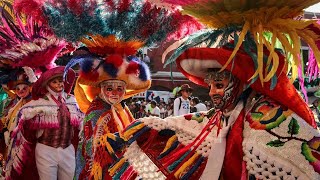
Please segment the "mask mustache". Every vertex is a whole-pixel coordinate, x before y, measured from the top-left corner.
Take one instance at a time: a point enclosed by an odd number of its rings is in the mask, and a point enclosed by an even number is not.
[[[217,94],[218,95],[214,95],[210,98],[213,99],[222,99],[223,97],[222,96]]]
[[[119,96],[115,95],[117,96],[110,96],[110,98],[119,98]]]

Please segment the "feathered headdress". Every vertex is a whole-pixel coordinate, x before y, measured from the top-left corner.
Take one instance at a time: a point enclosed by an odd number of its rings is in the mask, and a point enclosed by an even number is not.
[[[10,89],[14,89],[17,84],[24,83],[29,84],[33,83],[37,80],[34,71],[39,71],[36,73],[41,73],[41,71],[48,69],[55,65],[54,61],[57,55],[65,45],[65,43],[56,39],[48,28],[43,23],[38,23],[29,17],[23,19],[19,16],[15,16],[11,4],[8,2],[2,2],[3,6],[1,9],[0,32],[0,83],[6,86]]]
[[[215,64],[217,68],[226,69],[230,71],[234,74],[242,81],[248,84],[257,91],[270,96],[284,105],[290,108],[309,123],[315,127],[314,119],[311,111],[309,110],[304,101],[297,93],[293,85],[288,82],[287,73],[291,72],[291,79],[294,80],[298,75],[298,69],[303,63],[300,54],[301,43],[300,38],[304,41],[312,48],[319,66],[320,62],[320,53],[315,42],[320,39],[320,34],[316,32],[320,27],[315,21],[309,20],[299,20],[295,18],[301,14],[303,9],[320,1],[316,0],[302,1],[303,0],[291,1],[277,1],[247,0],[243,1],[211,0],[162,0],[164,2],[181,7],[183,13],[191,15],[208,27],[208,30],[193,35],[180,45],[166,63],[167,64],[172,63],[178,58],[177,64],[180,69],[189,79],[198,84],[205,85],[203,81],[203,74],[207,69]],[[217,48],[204,49],[198,48],[186,50],[199,45],[209,47],[219,47]],[[284,58],[281,52],[275,48],[279,44],[285,56]],[[293,107],[291,103],[296,104],[300,106]],[[285,96],[275,95],[280,93]]]
[[[267,1],[247,0],[243,1],[207,0],[180,0],[176,1],[170,0],[162,0],[165,2],[181,6],[183,13],[191,15],[211,29],[217,29],[208,34],[202,34],[201,40],[192,43],[193,45],[188,44],[188,46],[193,46],[197,43],[207,41],[211,45],[218,41],[222,41],[221,46],[228,41],[228,37],[233,36],[235,47],[233,52],[224,66],[224,68],[231,62],[241,45],[245,46],[244,41],[253,40],[255,44],[257,57],[253,59],[257,65],[256,70],[251,79],[258,77],[262,83],[268,81],[274,76],[279,64],[279,58],[274,50],[277,43],[281,44],[286,55],[289,66],[288,72],[292,70],[292,81],[298,76],[298,66],[301,64],[300,51],[301,46],[300,39],[306,42],[313,50],[319,65],[320,63],[320,53],[316,46],[315,42],[320,36],[308,28],[312,25],[319,29],[320,27],[315,21],[309,20],[297,20],[294,18],[301,14],[304,9],[320,1],[318,0],[312,0],[306,1],[302,0],[292,1]],[[267,57],[268,64],[263,64],[264,49],[267,49],[270,53]],[[269,40],[265,35],[266,33],[272,33]],[[194,40],[200,37],[195,37]]]
[[[25,18],[26,22],[22,22],[22,19],[18,16],[15,17],[16,22],[14,22],[12,18],[8,18],[6,14],[2,13],[2,24],[0,28],[0,61],[4,64],[9,65],[13,67],[20,67],[27,66],[34,69],[49,69],[54,66],[54,61],[59,53],[65,46],[65,42],[60,40],[56,38],[50,30],[45,25],[41,23],[37,23],[33,18],[29,17]]]
[[[77,63],[80,63],[80,72],[75,91],[75,94],[82,110],[86,112],[86,108],[92,99],[99,91],[98,87],[100,82],[110,79],[118,79],[127,82],[127,90],[126,97],[130,97],[137,93],[144,91],[151,86],[150,73],[148,67],[135,56],[138,50],[143,47],[151,47],[162,41],[181,37],[201,28],[202,26],[192,18],[186,15],[182,15],[179,11],[170,11],[164,8],[160,8],[144,0],[119,0],[99,1],[99,2],[87,0],[63,0],[38,4],[43,10],[43,16],[53,30],[58,36],[72,42],[81,41],[90,51],[90,55],[74,58],[66,67],[71,67]],[[27,6],[27,1],[20,1],[14,5],[25,12],[28,11]]]

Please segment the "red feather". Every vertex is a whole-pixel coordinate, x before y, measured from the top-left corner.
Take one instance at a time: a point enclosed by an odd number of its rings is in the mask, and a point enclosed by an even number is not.
[[[118,8],[119,13],[121,13],[125,11],[128,11],[128,9],[130,5],[131,1],[129,0],[122,0],[121,3]]]
[[[41,66],[45,66],[52,63],[56,58],[58,53],[64,48],[64,44],[63,44],[59,46],[55,46],[47,48],[45,51],[36,52],[32,54],[32,53],[29,54],[20,60],[19,59],[19,63],[13,65],[16,67],[20,67],[27,66],[32,68],[36,68]]]
[[[106,62],[109,63],[113,64],[116,68],[119,68],[123,62],[123,58],[119,55],[110,55],[106,58]]]
[[[99,77],[99,73],[96,71],[91,71],[86,73],[82,71],[80,71],[79,76],[85,80],[93,81],[98,80]]]
[[[13,5],[16,12],[19,13],[28,14],[26,15],[31,16],[36,20],[42,22],[46,22],[46,19],[43,14],[42,7],[43,7],[46,0],[19,0],[15,0]],[[46,1],[50,1],[48,0]]]
[[[129,64],[129,65],[126,70],[126,74],[133,74],[137,73],[137,72],[139,69],[139,64],[133,61],[132,60]]]
[[[69,6],[71,10],[78,16],[83,12],[83,9],[81,5],[81,4],[85,3],[81,0],[68,0],[68,8]]]

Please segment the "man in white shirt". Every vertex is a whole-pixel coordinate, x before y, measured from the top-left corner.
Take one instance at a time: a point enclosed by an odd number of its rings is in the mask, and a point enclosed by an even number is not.
[[[190,95],[191,94],[193,89],[187,84],[183,84],[180,89],[179,93],[181,93],[181,96],[175,99],[174,104],[174,116],[184,115],[185,114],[189,114],[190,112],[190,100],[188,99]]]
[[[158,106],[157,107],[157,102],[153,100],[150,104],[151,104],[152,110],[148,112],[148,115],[151,116],[155,116],[160,117],[160,110]]]

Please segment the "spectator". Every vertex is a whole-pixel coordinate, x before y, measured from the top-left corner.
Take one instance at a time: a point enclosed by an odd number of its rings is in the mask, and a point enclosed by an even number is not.
[[[195,112],[206,111],[207,111],[207,109],[206,105],[201,102],[200,101],[198,97],[195,97],[192,99],[195,104],[194,106],[196,110]]]
[[[152,110],[150,111],[149,109],[148,114],[148,116],[155,116],[160,117],[160,110],[158,106],[157,107],[157,102],[153,100],[150,104],[151,104]]]
[[[160,111],[160,118],[164,118],[168,116],[166,114],[165,103],[160,103],[159,107]]]
[[[171,103],[172,104],[168,104],[166,110],[167,110],[166,114],[167,113],[166,117],[169,117],[173,115],[173,104]]]
[[[182,93],[180,94],[182,95],[174,100],[174,116],[177,116],[186,114],[190,113],[190,102],[189,97],[192,92],[193,89],[187,84],[183,84],[181,87],[181,88],[178,93]]]
[[[190,113],[192,113],[197,112],[197,108],[195,107],[196,103],[195,104],[194,98],[191,98],[190,103]]]

